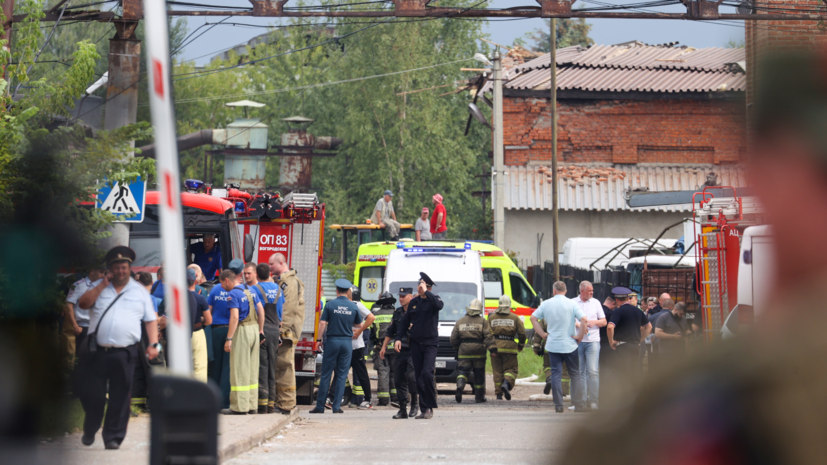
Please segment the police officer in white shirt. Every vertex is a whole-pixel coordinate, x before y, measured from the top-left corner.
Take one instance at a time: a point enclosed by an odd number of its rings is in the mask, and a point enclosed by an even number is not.
[[[88,310],[80,309],[78,305],[78,301],[83,294],[89,289],[98,284],[100,280],[106,272],[105,268],[101,266],[96,269],[91,270],[87,276],[73,284],[66,298],[64,326],[64,334],[73,336],[76,346],[81,345],[88,331],[89,321],[89,315]],[[71,350],[73,357],[76,351],[73,346]]]
[[[82,392],[78,392],[85,414],[82,443],[88,446],[94,442],[95,435],[103,420],[102,438],[106,449],[118,449],[125,436],[130,412],[130,399],[135,364],[139,362],[138,357],[143,356],[153,359],[159,354],[158,330],[153,303],[145,289],[130,277],[131,264],[135,259],[135,252],[127,247],[119,246],[110,250],[105,257],[109,272],[98,285],[88,290],[78,301],[78,308],[90,310],[89,333],[85,342],[90,348],[97,344],[97,350],[89,352],[80,363],[88,366],[88,374]],[[149,341],[145,354],[139,352],[142,321],[145,326]],[[104,420],[104,412],[107,401],[107,385],[109,396]]]

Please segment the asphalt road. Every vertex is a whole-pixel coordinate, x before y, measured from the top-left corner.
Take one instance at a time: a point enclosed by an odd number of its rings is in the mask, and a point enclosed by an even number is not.
[[[396,410],[389,407],[377,407],[369,411],[346,408],[344,414],[334,415],[328,410],[324,415],[308,415],[309,408],[302,408],[302,418],[265,443],[225,463],[233,465],[275,463],[326,464],[358,463],[362,465],[376,463],[437,463],[441,464],[464,463],[484,464],[491,463],[557,463],[572,427],[585,420],[588,414],[576,414],[567,410],[565,414],[556,414],[551,403],[528,401],[500,401],[490,400],[484,404],[474,404],[471,395],[461,404],[456,404],[451,396],[440,396],[440,407],[432,420],[395,420],[391,418]]]

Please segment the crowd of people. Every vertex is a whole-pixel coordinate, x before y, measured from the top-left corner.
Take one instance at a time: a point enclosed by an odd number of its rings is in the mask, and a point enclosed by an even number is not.
[[[212,380],[221,390],[221,413],[231,415],[280,413],[289,415],[296,406],[294,350],[304,319],[304,285],[288,266],[285,256],[276,252],[267,263],[255,264],[233,259],[224,270],[220,268],[220,258],[211,257],[217,247],[213,242],[198,251],[207,258],[210,276],[217,274],[217,282],[207,280],[200,264],[192,263],[187,268],[188,300],[192,327],[191,342],[193,376],[200,381]],[[156,282],[148,272],[131,270],[137,254],[128,247],[120,246],[112,249],[105,255],[105,266],[94,270],[73,285],[66,298],[64,334],[71,333],[74,345],[64,344],[72,373],[72,391],[79,398],[85,413],[82,444],[90,446],[103,422],[102,438],[106,449],[118,449],[125,436],[129,417],[152,406],[148,394],[153,372],[165,366],[166,340],[165,336],[166,320],[163,287],[163,267],[158,270]]]

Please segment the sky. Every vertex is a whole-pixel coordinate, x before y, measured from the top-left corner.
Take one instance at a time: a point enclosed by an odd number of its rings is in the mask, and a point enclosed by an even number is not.
[[[742,42],[744,37],[743,21],[729,21],[701,22],[678,20],[617,19],[596,19],[587,21],[592,27],[590,35],[596,44],[610,45],[635,40],[650,44],[659,44],[673,42],[698,48],[713,47],[724,47],[731,40]],[[279,20],[275,18],[234,17],[223,22],[235,24],[211,27],[204,24],[220,22],[224,17],[187,17],[189,30],[195,40],[184,48],[181,58],[195,61],[198,65],[207,63],[212,56],[227,48],[244,42],[267,31],[265,27],[255,27],[276,24]],[[516,21],[491,21],[483,28],[492,41],[509,46],[518,38],[535,29],[545,27],[542,19],[527,19]],[[537,5],[534,0],[492,0],[490,8],[505,8],[520,5]],[[228,5],[248,7],[250,2],[238,0],[202,0],[203,4]],[[649,11],[673,12],[680,13],[686,10],[681,4]],[[593,7],[592,1],[579,0],[574,6]],[[721,12],[734,12],[734,7],[722,6]],[[637,0],[615,0],[616,4],[633,3]]]

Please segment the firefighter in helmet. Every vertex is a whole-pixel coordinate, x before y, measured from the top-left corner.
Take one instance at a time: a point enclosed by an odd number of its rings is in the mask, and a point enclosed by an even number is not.
[[[464,389],[469,376],[473,372],[475,403],[485,402],[485,377],[486,349],[490,350],[493,355],[498,351],[491,332],[489,323],[483,315],[483,303],[478,299],[473,299],[466,309],[466,315],[459,319],[454,326],[450,339],[451,344],[458,352],[458,368],[459,374],[457,379],[456,402],[461,403]]]
[[[523,350],[526,340],[526,334],[522,320],[511,312],[511,298],[504,294],[499,300],[499,305],[496,311],[487,317],[498,349],[496,354],[492,354],[491,359],[496,395],[498,400],[504,398],[509,401],[511,397],[510,392],[514,385],[519,370],[517,354]],[[517,337],[519,342],[514,342]]]
[[[378,379],[377,388],[378,406],[384,406],[398,402],[392,374],[393,370],[389,360],[380,357],[380,350],[382,342],[385,337],[388,326],[390,326],[395,309],[394,304],[397,302],[390,292],[385,291],[379,297],[372,311],[375,317],[371,330],[371,337],[374,343],[373,358],[374,368],[377,372]]]

